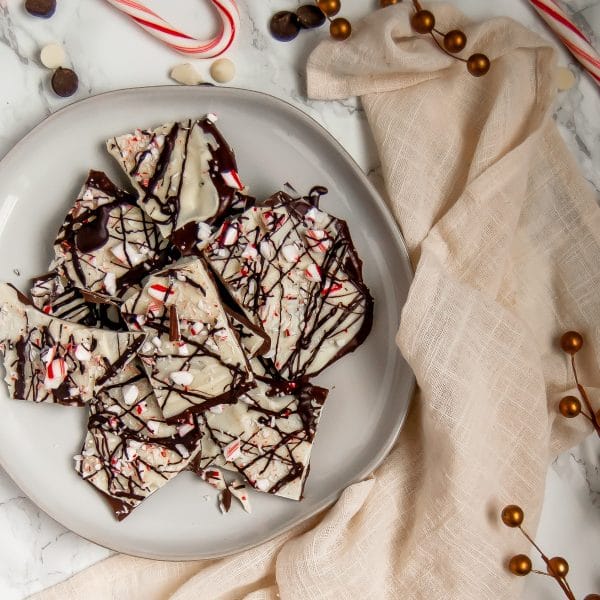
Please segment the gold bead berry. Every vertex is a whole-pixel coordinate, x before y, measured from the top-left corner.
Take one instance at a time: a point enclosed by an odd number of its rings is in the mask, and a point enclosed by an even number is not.
[[[520,554],[514,556],[510,559],[508,567],[510,572],[515,575],[524,576],[530,573],[532,568],[532,564],[530,558],[526,555]]]
[[[453,53],[457,53],[462,51],[466,47],[467,39],[465,33],[459,30],[452,30],[445,34],[443,42],[445,48],[448,52]]]
[[[574,355],[580,350],[583,345],[583,338],[581,334],[575,331],[568,331],[561,337],[560,344],[563,351],[569,354]]]
[[[565,578],[569,571],[569,564],[564,558],[560,557],[554,557],[549,560],[547,567],[548,574],[556,577],[560,577]]]
[[[341,7],[340,0],[317,0],[317,6],[328,16],[332,16],[336,15],[339,11]]]
[[[559,410],[562,416],[568,418],[572,418],[578,416],[581,412],[581,402],[577,397],[573,396],[566,396],[560,400],[559,405]]]
[[[331,37],[337,40],[344,40],[348,38],[351,34],[351,24],[347,19],[343,18],[336,18],[331,22],[330,27],[330,33]]]
[[[385,7],[397,4],[397,3],[402,0],[380,0],[380,7]]]
[[[434,29],[435,25],[435,19],[434,15],[430,11],[424,10],[419,10],[412,14],[411,19],[411,24],[413,29],[417,32],[421,34],[425,34],[430,33]]]
[[[475,77],[480,77],[484,75],[489,71],[490,67],[490,61],[488,57],[484,54],[476,53],[469,57],[467,64],[467,68],[470,74]]]
[[[524,514],[522,509],[517,505],[508,505],[501,511],[501,517],[504,524],[509,527],[516,527],[520,526],[524,518]]]

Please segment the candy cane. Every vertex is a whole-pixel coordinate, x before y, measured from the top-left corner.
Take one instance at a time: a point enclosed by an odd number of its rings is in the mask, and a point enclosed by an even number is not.
[[[143,4],[134,0],[106,0],[122,12],[126,14],[145,30],[175,50],[182,53],[196,56],[200,58],[212,58],[220,55],[230,47],[236,36],[239,28],[239,12],[235,0],[210,0],[218,12],[221,19],[221,31],[217,36],[209,40],[199,40],[175,28],[161,17]]]
[[[600,57],[584,34],[567,16],[554,0],[529,0],[530,2],[543,19],[561,40],[566,47],[590,74],[596,83],[600,85]]]

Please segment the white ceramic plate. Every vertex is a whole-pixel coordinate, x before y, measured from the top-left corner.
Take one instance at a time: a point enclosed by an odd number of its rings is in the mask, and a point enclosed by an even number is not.
[[[220,116],[218,126],[236,150],[241,176],[256,197],[266,197],[289,181],[301,193],[318,183],[330,189],[322,208],[347,220],[364,266],[365,279],[375,298],[374,329],[363,346],[325,371],[314,382],[331,389],[317,436],[304,501],[296,502],[252,492],[253,515],[246,515],[236,503],[228,515],[219,514],[214,490],[190,473],[183,473],[118,524],[102,497],[74,473],[72,455],[79,453],[87,410],[9,400],[5,386],[0,383],[0,463],[19,486],[44,511],[71,530],[99,544],[133,555],[173,560],[215,557],[251,547],[297,524],[333,502],[347,485],[365,477],[381,462],[394,443],[407,412],[414,378],[393,342],[412,275],[403,241],[382,201],[358,167],[333,138],[310,118],[280,100],[255,92],[222,88],[188,88],[171,86],[113,92],[78,102],[56,113],[35,128],[0,163],[0,280],[8,281],[27,292],[29,277],[44,272],[49,262],[51,243],[89,168],[105,170],[114,179],[125,184],[117,166],[104,151],[104,139],[135,128],[214,112]]]

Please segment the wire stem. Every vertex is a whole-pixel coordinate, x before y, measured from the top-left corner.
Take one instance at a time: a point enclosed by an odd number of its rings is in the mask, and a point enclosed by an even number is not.
[[[571,364],[577,388],[584,402],[589,413],[590,420],[596,431],[599,436],[600,434],[600,423],[599,423],[592,405],[586,392],[584,387],[580,384],[577,372],[575,361],[575,356],[573,353],[571,356]]]
[[[519,529],[524,536],[533,546],[538,552],[546,564],[547,565],[549,564],[549,560],[547,556],[545,555],[541,549],[536,543],[523,528],[519,525]]]
[[[455,59],[463,62],[465,63],[469,62],[467,60],[448,52],[438,41],[433,32],[429,32],[432,38],[438,47],[446,54],[451,57]]]

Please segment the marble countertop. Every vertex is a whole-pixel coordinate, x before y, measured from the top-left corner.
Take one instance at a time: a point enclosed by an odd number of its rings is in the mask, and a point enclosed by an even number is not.
[[[89,1],[61,0],[56,15],[48,21],[28,17],[22,8],[23,0],[0,0],[0,157],[40,120],[70,101],[118,88],[171,83],[167,75],[172,66],[185,61],[140,31],[101,0]],[[377,155],[368,131],[364,114],[357,101],[315,102],[305,99],[305,60],[324,31],[306,32],[289,45],[272,41],[265,27],[272,12],[297,6],[296,0],[239,0],[242,17],[241,37],[228,56],[234,60],[239,71],[232,85],[266,92],[289,101],[323,124],[346,148],[377,185],[381,184]],[[548,555],[564,555],[572,564],[569,581],[579,599],[592,592],[600,592],[600,442],[595,435],[555,461],[548,473],[546,499],[537,538]],[[109,551],[78,537],[52,520],[31,503],[0,468],[0,599],[17,600],[55,583],[109,555]],[[577,67],[569,55],[560,48],[561,61],[576,73],[577,85],[559,96],[554,114],[568,145],[589,181],[600,191],[600,91]],[[72,64],[80,77],[80,89],[72,100],[58,99],[49,89],[49,73],[38,63],[39,48],[52,40],[64,45]],[[482,2],[478,0],[453,0],[455,4],[475,20],[497,15],[509,15],[554,42],[553,38],[525,0]],[[157,7],[169,6],[169,15],[182,22],[197,23],[196,34],[209,34],[214,24],[206,3],[175,0],[165,3],[155,0],[147,4]],[[599,48],[600,44],[600,0],[572,0],[564,4]],[[559,588],[548,578],[533,575],[527,578],[523,599],[530,600],[561,598]],[[376,0],[343,0],[344,15],[356,20],[378,5]],[[198,70],[208,78],[208,62],[197,61]]]

